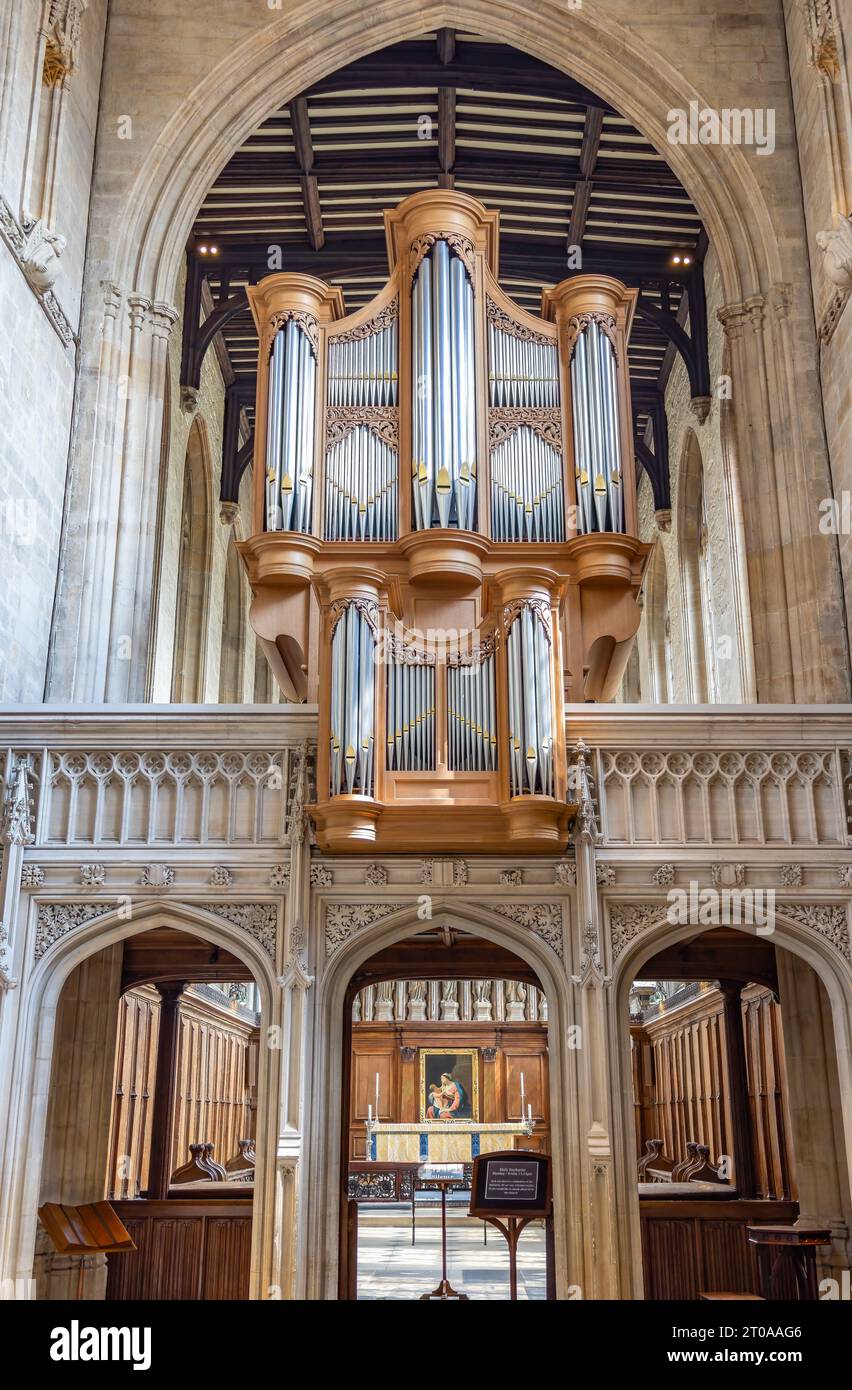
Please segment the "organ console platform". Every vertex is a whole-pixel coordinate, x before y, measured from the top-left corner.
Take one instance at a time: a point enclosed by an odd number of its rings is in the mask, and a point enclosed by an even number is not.
[[[499,216],[465,194],[443,189],[418,192],[385,214],[390,279],[369,305],[346,317],[340,290],[302,273],[276,272],[247,291],[260,339],[254,462],[254,534],[239,546],[252,585],[252,623],[289,698],[317,700],[321,709],[316,801],[311,809],[321,849],[368,851],[409,847],[413,833],[425,850],[454,848],[463,822],[467,842],[483,849],[559,850],[573,809],[567,784],[563,700],[605,700],[615,693],[640,619],[636,599],[651,548],[638,540],[626,345],[638,292],[604,275],[577,275],[544,292],[541,318],[517,307],[498,286]]]

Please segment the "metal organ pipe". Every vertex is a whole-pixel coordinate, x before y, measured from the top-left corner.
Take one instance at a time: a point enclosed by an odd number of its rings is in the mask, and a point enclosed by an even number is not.
[[[394,658],[386,667],[386,699],[387,767],[389,771],[434,771],[436,766],[435,753],[435,666],[424,662],[407,660],[403,654]]]
[[[266,530],[310,531],[312,515],[313,457],[316,406],[317,363],[313,345],[299,322],[291,318],[278,331],[273,339],[268,374],[266,479]]]
[[[524,420],[523,410],[555,409],[559,403],[558,355],[555,342],[539,342],[512,334],[489,321],[488,328],[489,358],[489,404],[493,407],[507,407],[518,410],[517,425],[494,446],[491,452],[491,490],[492,538],[499,542],[522,541],[562,542],[565,538],[562,455]]]
[[[489,652],[480,661],[465,665],[448,665],[447,673],[448,767],[455,771],[495,771],[497,766],[496,702],[494,654]]]
[[[336,623],[332,638],[330,757],[330,795],[359,793],[368,796],[373,794],[375,647],[374,629],[369,618],[357,603],[348,603]]]
[[[507,638],[508,700],[509,708],[509,767],[511,796],[528,794],[553,795],[553,759],[554,723],[551,684],[551,653],[550,634],[541,615],[529,604],[525,603],[509,628]]]
[[[398,453],[368,424],[359,423],[327,450],[325,476],[325,515],[324,536],[326,540],[394,541],[398,535]],[[398,404],[398,324],[395,318],[386,328],[344,341],[329,339],[327,400],[332,407],[374,408]]]
[[[476,444],[473,290],[463,262],[441,237],[419,264],[412,286],[412,323],[413,519],[415,529],[456,526],[467,530],[475,526]]]
[[[571,375],[576,479],[578,504],[578,529],[583,533],[623,530],[623,498],[615,352],[607,335],[594,318],[576,339],[571,360]]]

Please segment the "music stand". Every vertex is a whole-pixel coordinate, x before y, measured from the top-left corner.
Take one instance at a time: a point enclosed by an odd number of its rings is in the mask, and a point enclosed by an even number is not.
[[[87,1255],[121,1253],[138,1248],[109,1202],[101,1201],[77,1206],[47,1202],[38,1210],[38,1215],[57,1253],[80,1257],[76,1299],[83,1300],[85,1259]]]

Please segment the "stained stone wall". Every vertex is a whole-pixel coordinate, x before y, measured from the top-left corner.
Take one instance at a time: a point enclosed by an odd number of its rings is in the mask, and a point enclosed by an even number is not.
[[[852,369],[852,97],[849,62],[852,45],[852,12],[845,0],[784,0],[791,83],[796,112],[796,127],[815,314],[820,340],[820,378],[825,404],[825,424],[831,460],[833,491],[844,523],[839,536],[839,558],[843,573],[848,631],[852,641]],[[817,238],[840,232],[836,247],[845,258],[846,271],[835,280],[827,272],[827,257]],[[814,516],[813,525],[819,525],[819,515]]]
[[[708,531],[708,561],[713,629],[713,654],[719,703],[738,703],[749,699],[747,680],[742,669],[738,631],[740,608],[736,594],[736,568],[744,568],[743,548],[731,520],[735,507],[725,466],[722,415],[727,384],[724,377],[724,335],[716,312],[722,304],[718,259],[711,246],[704,267],[708,322],[708,343],[712,397],[709,415],[702,425],[691,409],[688,374],[680,356],[676,356],[665,395],[668,424],[671,509],[669,529],[662,529],[655,516],[650,483],[643,470],[640,474],[639,499],[640,537],[661,547],[666,567],[672,664],[674,680],[673,703],[691,703],[685,626],[688,620],[682,560],[686,543],[682,535],[682,471],[691,434],[695,437],[702,461],[705,512]],[[639,634],[640,688],[642,702],[652,702],[650,612],[646,605]]]
[[[171,334],[168,353],[168,416],[163,425],[167,455],[159,537],[159,585],[155,618],[152,688],[152,700],[166,703],[171,699],[177,607],[184,484],[188,440],[195,420],[200,424],[210,467],[207,502],[212,540],[211,563],[206,577],[207,593],[204,640],[206,651],[203,702],[216,702],[219,698],[223,615],[228,549],[234,534],[241,539],[251,534],[251,472],[245,473],[240,493],[240,512],[234,523],[221,521],[219,504],[224,410],[224,382],[215,350],[208,351],[203,362],[197,406],[188,411],[181,401],[180,372],[183,322]],[[253,699],[255,647],[247,620],[243,625],[243,699]],[[175,290],[175,303],[184,304],[185,267]],[[247,608],[250,595],[241,570],[242,599]]]
[[[42,0],[20,0],[0,7],[0,333],[0,543],[3,556],[3,582],[0,588],[0,702],[43,699],[51,619],[58,567],[77,362],[74,335],[79,329],[92,168],[107,0],[90,0],[82,17],[76,72],[68,79],[64,97],[61,140],[58,151],[56,215],[52,229],[67,240],[59,259],[61,269],[47,310],[28,283],[22,268],[27,218],[41,215],[37,189],[25,194],[27,134],[34,85],[45,98],[35,54]]]

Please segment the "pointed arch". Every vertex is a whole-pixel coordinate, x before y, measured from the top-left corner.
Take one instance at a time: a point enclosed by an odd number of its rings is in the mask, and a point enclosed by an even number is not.
[[[258,941],[243,929],[195,905],[150,900],[134,904],[130,920],[122,904],[68,933],[47,950],[32,972],[22,999],[22,1013],[11,1093],[17,1099],[9,1122],[8,1142],[16,1155],[9,1168],[14,1179],[0,1196],[0,1243],[3,1268],[14,1270],[12,1277],[28,1280],[33,1268],[44,1144],[53,1058],[55,1025],[62,989],[76,967],[104,949],[157,926],[172,926],[222,947],[238,956],[252,973],[259,989],[262,1019],[272,1019],[276,981],[274,963]],[[270,1159],[276,1134],[279,1051],[262,1047],[259,1051],[257,1126],[257,1162],[253,1209],[251,1297],[261,1297],[272,1282],[273,1236],[271,1222],[262,1218],[274,1209],[277,1175]]]
[[[347,993],[351,977],[369,957],[424,928],[417,901],[354,933],[328,956],[316,986],[314,1035],[316,1040],[310,1075],[304,1086],[312,1101],[304,1123],[309,1136],[302,1199],[311,1213],[311,1225],[303,1234],[304,1245],[300,1258],[305,1286],[298,1296],[323,1299],[337,1298],[339,1219],[336,1198],[341,1182],[341,1130],[344,1112],[342,1047]],[[548,1002],[548,1046],[553,1154],[554,1204],[557,1271],[564,1284],[583,1286],[582,1268],[583,1250],[582,1233],[568,1215],[581,1209],[580,1177],[571,1156],[579,1153],[576,1077],[566,1039],[573,1015],[570,981],[556,951],[530,928],[501,915],[480,903],[454,903],[434,896],[428,926],[462,926],[518,955],[537,974]]]
[[[621,1207],[626,1216],[621,1240],[627,1268],[632,1266],[635,1298],[644,1297],[638,1189],[635,1179],[635,1119],[632,1095],[632,1070],[629,1027],[629,992],[634,979],[641,978],[644,964],[654,955],[674,945],[700,935],[705,924],[674,924],[668,920],[666,905],[661,902],[657,921],[638,931],[614,963],[612,973],[612,1004],[610,1045],[613,1062],[613,1094],[622,1096],[620,1122],[623,1160],[618,1177]],[[783,906],[776,903],[772,944],[809,965],[826,993],[830,1005],[838,1084],[844,1167],[846,1181],[852,1172],[852,965],[828,939],[785,912]],[[756,928],[738,924],[735,929],[746,935],[757,935]]]

